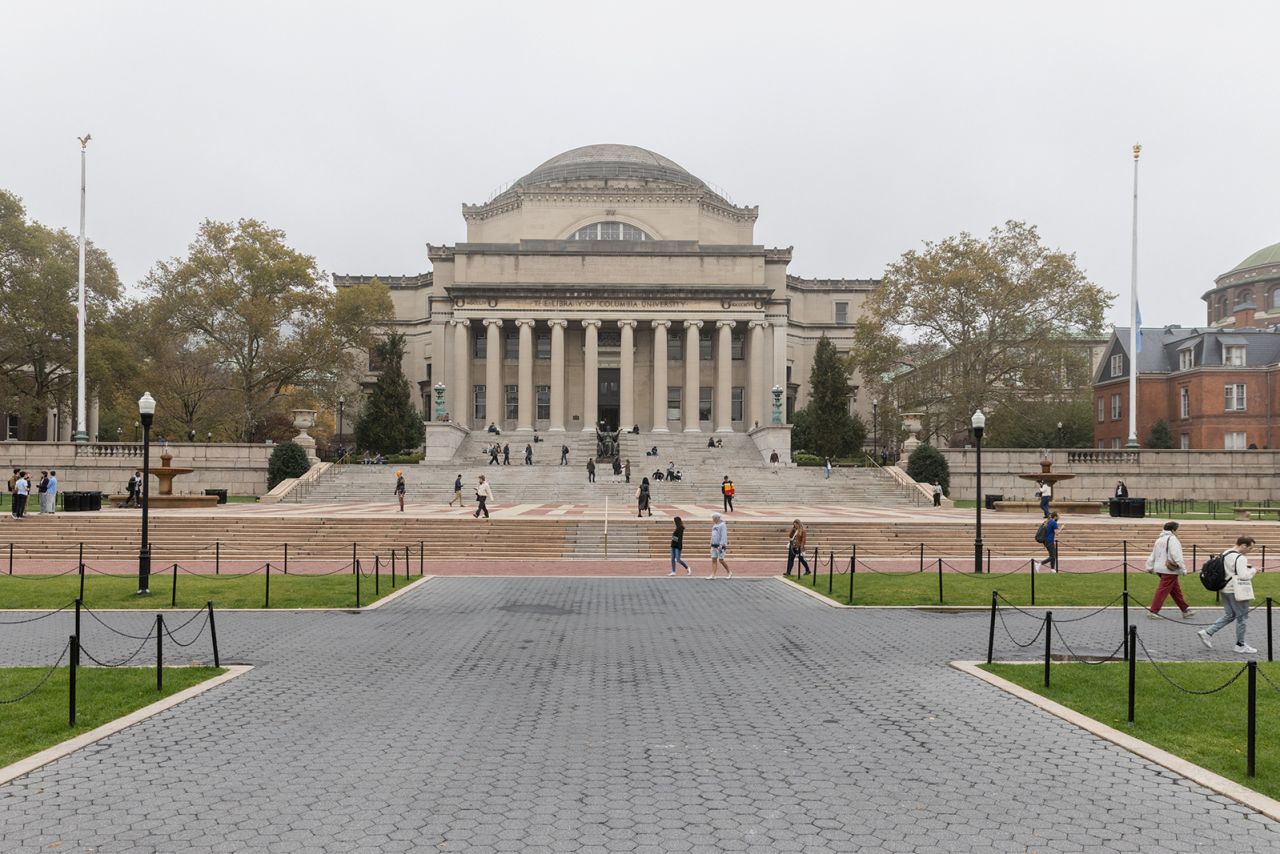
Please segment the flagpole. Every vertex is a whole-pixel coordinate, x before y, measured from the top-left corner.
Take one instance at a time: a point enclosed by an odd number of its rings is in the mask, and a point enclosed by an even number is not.
[[[1137,422],[1137,345],[1139,333],[1138,325],[1137,266],[1137,249],[1138,229],[1137,225],[1138,205],[1138,168],[1141,145],[1136,143],[1132,148],[1134,164],[1131,271],[1131,315],[1129,348],[1129,433],[1126,447],[1134,449],[1139,447],[1136,428]]]
[[[78,314],[77,349],[77,386],[76,431],[72,440],[77,443],[86,443],[89,439],[87,431],[86,399],[85,332],[86,318],[85,265],[86,177],[86,149],[91,136],[87,134],[79,139],[81,146],[80,227],[79,248],[77,316]]]

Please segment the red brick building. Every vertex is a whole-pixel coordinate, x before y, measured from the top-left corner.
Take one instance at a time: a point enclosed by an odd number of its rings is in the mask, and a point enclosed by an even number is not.
[[[1145,447],[1155,422],[1163,418],[1170,426],[1175,448],[1222,450],[1280,447],[1280,330],[1248,328],[1186,328],[1173,326],[1140,330],[1141,342],[1138,355],[1137,438]],[[1128,328],[1116,328],[1093,378],[1094,443],[1097,448],[1123,448],[1128,438],[1130,357],[1128,351]]]
[[[1215,279],[1214,287],[1202,295],[1207,311],[1207,321],[1210,326],[1238,328],[1251,327],[1263,327],[1280,322],[1280,243],[1258,250],[1235,267]]]

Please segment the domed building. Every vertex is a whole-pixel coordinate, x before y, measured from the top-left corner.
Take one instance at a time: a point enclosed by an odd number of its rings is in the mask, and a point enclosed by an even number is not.
[[[1258,250],[1230,270],[1217,277],[1214,288],[1201,295],[1207,306],[1207,319],[1210,326],[1239,328],[1271,325],[1280,322],[1280,242]]]
[[[647,432],[767,432],[774,446],[794,409],[807,404],[807,379],[818,340],[825,334],[844,352],[851,346],[851,325],[876,280],[804,279],[787,274],[793,248],[768,248],[753,241],[758,208],[739,205],[670,158],[633,145],[603,144],[577,148],[550,158],[482,204],[463,204],[467,239],[456,245],[427,245],[431,271],[418,276],[376,276],[391,288],[396,310],[395,328],[408,338],[405,372],[421,391],[420,404],[432,419],[479,430],[491,424],[506,431],[593,431],[599,427]],[[339,275],[338,287],[375,277]]]

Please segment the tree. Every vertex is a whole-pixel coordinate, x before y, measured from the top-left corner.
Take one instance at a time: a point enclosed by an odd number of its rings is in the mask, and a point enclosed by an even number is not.
[[[373,361],[382,368],[377,381],[367,399],[355,426],[355,435],[358,448],[388,455],[416,447],[423,441],[423,418],[412,405],[410,385],[403,372],[402,363],[405,351],[405,338],[396,332],[372,346]]]
[[[965,232],[937,243],[926,242],[923,252],[909,251],[886,269],[881,285],[868,297],[865,316],[855,325],[854,365],[869,379],[906,367],[932,372],[909,380],[909,399],[898,400],[903,409],[928,409],[938,434],[946,435],[966,428],[974,410],[992,411],[1001,406],[1057,399],[1088,383],[1088,356],[1074,341],[1080,334],[1097,335],[1112,297],[1087,279],[1073,255],[1044,247],[1034,226],[1012,221],[993,229],[984,241]]]
[[[354,351],[367,349],[374,340],[375,327],[388,321],[393,313],[389,292],[379,281],[336,290],[321,276],[313,258],[286,246],[284,233],[248,218],[234,224],[205,220],[185,257],[157,263],[143,284],[155,298],[167,335],[195,335],[193,344],[201,346],[228,377],[227,383],[236,400],[238,434],[243,441],[252,441],[273,403],[296,388],[316,387],[354,365]]]
[[[1153,423],[1148,437],[1146,446],[1150,449],[1174,449],[1174,440],[1171,428],[1168,422],[1162,418]]]
[[[919,483],[931,484],[936,482],[941,486],[944,494],[949,496],[949,466],[945,458],[939,450],[927,443],[922,443],[915,448],[908,458],[907,473],[911,478]]]
[[[1092,400],[1091,391],[1086,388],[1077,392],[1071,399],[1060,401],[1047,401],[1036,403],[1018,402],[1002,405],[988,414],[983,441],[985,446],[1005,448],[1089,448],[1093,441]]]
[[[298,444],[291,442],[284,442],[277,445],[270,456],[268,462],[268,490],[272,489],[285,479],[300,477],[309,470],[310,464],[305,450]]]
[[[866,425],[850,413],[849,363],[838,353],[834,344],[824,335],[818,342],[810,375],[810,398],[808,406],[794,414],[792,421],[793,445],[823,457],[843,457],[860,450],[865,439]]]

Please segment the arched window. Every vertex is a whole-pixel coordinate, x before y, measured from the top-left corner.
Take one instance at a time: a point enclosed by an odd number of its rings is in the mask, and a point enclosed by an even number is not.
[[[1268,302],[1268,306],[1271,311],[1280,310],[1280,288],[1273,288],[1270,293]]]
[[[605,221],[592,224],[579,229],[572,237],[573,240],[615,240],[640,241],[653,239],[645,231],[630,224],[614,221]]]

